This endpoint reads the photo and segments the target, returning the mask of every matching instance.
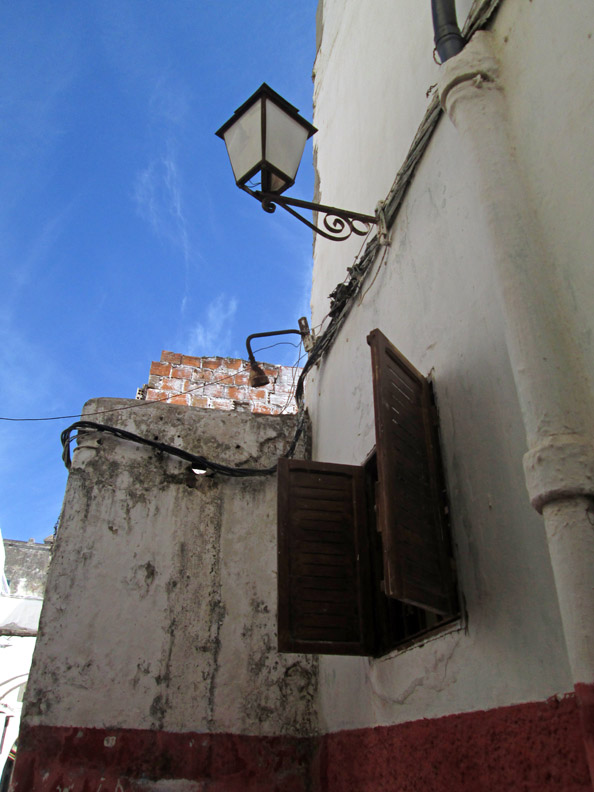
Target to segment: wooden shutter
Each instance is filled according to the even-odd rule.
[[[453,615],[456,609],[456,601],[445,520],[443,490],[437,430],[429,383],[398,351],[379,330],[373,330],[367,340],[371,347],[378,465],[377,516],[383,544],[385,593],[389,596],[443,615]]]
[[[369,550],[366,532],[365,490],[363,468],[306,461],[279,459],[278,469],[278,605],[279,651],[327,654],[367,655],[372,653],[371,593],[369,586]]]

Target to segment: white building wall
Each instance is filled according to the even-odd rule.
[[[19,577],[13,584],[12,591],[7,582],[5,571],[6,554],[4,542],[0,531],[0,776],[4,769],[7,758],[17,739],[20,723],[23,698],[35,645],[38,625],[42,602],[41,597],[31,596],[31,591],[42,592],[45,573],[42,565],[40,569],[33,562],[32,569],[33,573],[26,577],[26,562],[23,556],[23,566],[19,568],[24,577]],[[34,552],[41,546],[33,544]],[[32,545],[24,545],[30,549]]]
[[[393,723],[542,699],[571,690],[571,680],[542,520],[529,506],[522,468],[526,440],[504,336],[505,332],[490,260],[490,246],[472,169],[453,124],[443,117],[423,158],[391,232],[391,246],[376,263],[330,353],[308,379],[307,398],[313,424],[313,455],[316,460],[361,464],[375,443],[368,332],[378,326],[423,374],[432,376],[437,396],[461,590],[468,615],[466,626],[412,649],[379,660],[323,657],[320,664],[322,726],[326,731]],[[590,376],[594,376],[592,345],[594,286],[591,175],[594,171],[594,153],[589,138],[594,107],[593,45],[594,6],[581,0],[528,2],[505,0],[493,26],[519,164],[558,274],[560,300]],[[429,2],[377,0],[363,5],[352,0],[324,0],[322,41],[316,62],[315,113],[320,200],[366,213],[385,197],[403,161],[428,102],[425,92],[439,78],[431,57],[433,44]],[[337,244],[320,238],[316,239],[312,306],[314,327],[328,313],[327,295],[345,276],[361,243],[359,239]],[[457,2],[459,18],[462,23],[471,3]]]
[[[9,754],[18,737],[24,689],[26,685],[36,638],[32,636],[20,636],[0,635],[0,776],[4,767]]]

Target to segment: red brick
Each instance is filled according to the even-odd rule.
[[[273,408],[268,405],[259,402],[252,404],[252,412],[258,414],[273,415],[277,414],[278,410],[277,408]]]
[[[157,390],[163,391],[170,392],[170,391],[181,392],[183,388],[183,381],[178,380],[170,378],[163,378]]]
[[[227,358],[224,364],[227,368],[233,371],[238,371],[244,364],[245,366],[245,361],[241,359],[237,359]]]
[[[249,370],[245,370],[247,371],[236,373],[234,376],[232,381],[234,385],[238,385],[239,386],[244,385],[248,385],[249,381]]]
[[[228,393],[228,387],[221,384],[214,384],[207,386],[204,390],[204,395],[213,398],[229,398]]]
[[[191,396],[202,397],[204,396],[205,398],[209,395],[206,390],[202,385],[198,385],[194,383],[184,381],[184,385],[188,387],[184,387],[184,392]]]
[[[188,396],[180,394],[167,399],[167,404],[175,404],[187,406],[188,402]]]
[[[182,379],[190,379],[191,376],[194,370],[190,367],[186,366],[177,366],[171,368],[171,376],[175,378]]]
[[[214,358],[202,358],[202,368],[211,369],[216,369],[221,366],[222,360],[219,356]]]
[[[235,375],[231,372],[229,372],[225,369],[221,369],[214,372],[213,383],[219,383],[227,387],[233,384]]]
[[[148,389],[146,395],[146,400],[149,401],[158,401],[160,397],[160,393],[157,391],[152,389]]]
[[[181,364],[183,365],[190,366],[196,368],[200,368],[202,362],[201,358],[193,356],[181,355]]]
[[[152,400],[158,402],[167,403],[168,399],[176,395],[175,392],[171,392],[155,391],[155,398]]]
[[[285,411],[294,408],[294,400],[292,396],[290,397],[288,393],[286,394],[270,394],[269,402],[271,405],[282,409],[286,407]]]
[[[190,406],[204,408],[208,408],[209,404],[207,397],[200,395],[189,394],[188,396],[190,404]]]
[[[247,393],[250,401],[259,401],[267,403],[268,399],[268,391],[262,388],[248,388]]]
[[[227,389],[228,397],[236,401],[248,401],[248,394],[246,388],[242,388],[230,386]]]
[[[171,367],[169,364],[160,362],[153,361],[151,364],[149,373],[152,375],[168,377],[170,373]]]
[[[182,355],[178,353],[168,352],[170,351],[163,350],[161,356],[161,362],[168,362],[174,364],[180,364],[181,362]]]
[[[301,368],[284,367],[279,370],[276,384],[277,388],[281,387],[290,388],[293,380],[297,381],[301,373]]]
[[[194,369],[191,378],[191,382],[210,382],[213,378],[213,370],[198,368],[200,369]]]
[[[212,400],[212,405],[211,403],[212,408],[221,410],[230,411],[234,410],[234,405],[233,401],[229,399],[216,398]]]

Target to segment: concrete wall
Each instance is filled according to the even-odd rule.
[[[375,443],[370,358],[365,335],[378,326],[419,370],[433,379],[437,398],[461,591],[469,621],[437,639],[378,660],[324,657],[320,658],[320,716],[323,730],[360,729],[504,707],[566,694],[572,685],[544,530],[526,495],[522,466],[526,438],[505,340],[505,327],[492,267],[492,249],[472,165],[451,122],[442,118],[416,173],[391,232],[391,247],[379,256],[330,353],[308,379],[306,397],[312,420],[314,460],[361,464]],[[594,377],[594,270],[591,266],[594,152],[589,135],[594,121],[594,69],[594,6],[581,0],[504,1],[492,27],[509,104],[511,132],[522,177],[554,263],[560,303],[588,376]],[[433,59],[430,2],[375,0],[321,0],[322,34],[315,69],[316,156],[320,198],[327,203],[369,213],[387,195],[428,103],[426,93],[439,78]],[[315,327],[329,311],[328,294],[344,277],[362,243],[358,240],[339,244],[316,238],[311,322]],[[457,2],[461,22],[471,3]]]
[[[276,756],[277,769],[298,784],[303,738],[316,730],[317,659],[276,653],[276,476],[238,479],[196,474],[183,461],[107,435],[88,434],[74,453],[28,689],[17,771],[18,789],[67,787],[73,792],[92,779],[128,789],[142,776],[215,782],[217,775],[235,775],[237,783],[272,772],[268,763]],[[113,399],[96,399],[86,404],[85,413],[126,408],[109,414],[109,423],[230,465],[268,467],[285,452],[296,428],[294,416],[272,417]],[[258,757],[263,745],[268,745],[268,759],[263,764]],[[68,757],[52,760],[57,743]],[[164,767],[170,755],[179,757],[174,767]]]
[[[51,541],[40,545],[32,540],[28,542],[4,539],[5,553],[5,574],[10,587],[11,596],[43,598],[43,596],[50,559]]]

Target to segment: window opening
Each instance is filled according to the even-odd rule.
[[[441,464],[436,410],[431,384],[396,350],[378,329],[367,338],[371,346],[376,426],[376,448],[361,467],[281,458],[278,467],[279,511],[278,568],[279,604],[279,651],[380,656],[396,648],[405,646],[444,628],[459,616],[443,469]]]

